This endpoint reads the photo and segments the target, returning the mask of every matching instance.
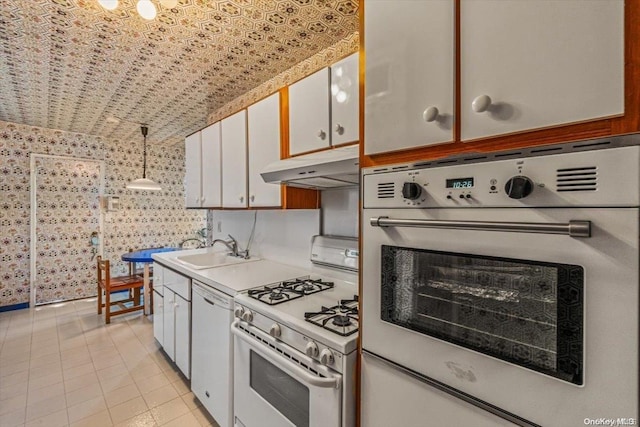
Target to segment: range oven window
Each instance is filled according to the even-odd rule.
[[[309,401],[309,389],[266,359],[252,350],[250,352],[250,386],[255,391],[278,411],[295,425],[301,427],[308,427],[310,418]]]
[[[510,362],[579,385],[583,383],[584,271],[580,266],[415,249],[382,245],[381,316],[382,320]]]

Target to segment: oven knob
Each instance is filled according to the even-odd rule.
[[[418,183],[412,182],[404,182],[402,190],[402,194],[405,199],[414,200],[418,199],[422,192],[422,188]]]
[[[277,324],[273,324],[270,329],[269,332],[270,335],[275,338],[279,338],[281,335],[281,329],[279,325]]]
[[[248,323],[252,322],[253,318],[253,314],[249,309],[242,314],[242,320],[243,320]]]
[[[508,180],[505,186],[505,191],[508,196],[513,199],[521,199],[526,197],[531,194],[534,188],[533,183],[531,179],[525,176],[515,176]]]
[[[320,360],[322,364],[326,365],[330,365],[334,363],[334,358],[332,352],[328,349],[323,349],[320,355]]]
[[[244,308],[240,306],[236,308],[234,312],[236,318],[242,319],[242,318],[244,312]]]
[[[305,352],[307,356],[312,357],[317,357],[319,352],[318,346],[315,342],[311,341],[306,345]]]

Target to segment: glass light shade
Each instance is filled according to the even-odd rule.
[[[118,0],[98,0],[98,2],[104,9],[109,10],[115,10],[118,6]]]
[[[178,0],[160,0],[160,4],[164,7],[168,9],[170,9],[175,8],[178,4]]]
[[[141,17],[147,20],[151,20],[155,18],[157,13],[155,5],[149,0],[139,0],[137,4],[137,10]]]
[[[147,178],[140,178],[132,181],[125,187],[128,189],[135,189],[140,190],[157,191],[162,190],[161,186],[153,181]]]

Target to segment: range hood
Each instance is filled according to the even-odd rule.
[[[283,184],[296,187],[318,189],[324,189],[354,186],[359,185],[359,145],[351,145],[281,160],[270,164],[260,173],[265,183]]]

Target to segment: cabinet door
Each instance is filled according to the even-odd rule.
[[[295,83],[289,87],[289,110],[290,154],[293,155],[329,147],[331,134],[329,127],[329,111],[330,106],[329,93],[329,69],[325,68]]]
[[[185,376],[186,378],[190,378],[190,343],[191,321],[191,303],[178,295],[175,295],[175,363]]]
[[[222,183],[223,187],[222,202],[222,207],[243,208],[247,207],[247,148],[246,109],[239,112],[221,121],[222,157]]]
[[[201,133],[200,131],[188,136],[185,140],[185,185],[186,207],[201,207]]]
[[[153,266],[153,289],[162,295],[163,294],[164,278],[164,274],[165,268],[161,265],[154,261]]]
[[[164,345],[164,305],[163,296],[154,289],[153,302],[153,327],[154,337],[162,348]]]
[[[618,115],[624,112],[623,94],[624,36],[624,0],[590,1],[576,0],[524,1],[479,0],[461,0],[461,101],[462,139],[467,140]]]
[[[163,348],[168,357],[175,362],[175,302],[176,298],[175,293],[164,287],[163,303],[164,307],[163,308]]]
[[[256,207],[281,206],[281,189],[279,185],[265,183],[260,173],[267,165],[280,159],[280,98],[278,92],[264,99],[248,108],[248,148],[249,190],[249,206]]]
[[[331,98],[331,145],[336,145],[359,141],[359,54],[355,53],[332,65],[331,68],[331,84],[330,88]]]
[[[453,141],[454,87],[454,2],[449,0],[413,1],[376,0],[367,2],[365,9],[365,49],[366,53],[365,112],[365,154],[374,154]]]
[[[221,164],[220,121],[209,126],[201,131],[201,154],[202,158],[201,165],[202,188],[201,201],[203,207],[220,207],[222,199]]]

